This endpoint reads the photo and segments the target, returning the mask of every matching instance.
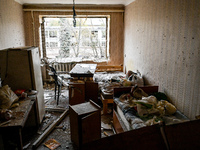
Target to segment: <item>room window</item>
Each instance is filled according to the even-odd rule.
[[[44,24],[44,28],[45,34],[43,34],[45,39],[45,53],[46,57],[53,59],[58,59],[63,58],[67,61],[83,60],[102,61],[107,61],[109,57],[108,49],[109,47],[108,43],[109,39],[109,18],[108,16],[76,17],[76,27],[73,27],[73,17],[53,17],[43,17]]]

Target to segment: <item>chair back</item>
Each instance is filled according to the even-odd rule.
[[[55,68],[54,68],[51,66],[49,66],[50,69],[53,74],[54,75],[52,75],[55,81],[56,82],[57,82],[58,76],[56,71]]]

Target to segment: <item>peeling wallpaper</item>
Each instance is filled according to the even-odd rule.
[[[0,49],[10,48],[12,47],[25,46],[24,28],[23,19],[23,14],[22,5],[21,5],[13,0],[0,0]]]
[[[167,0],[169,1],[163,0],[137,0],[125,7],[125,21],[124,62],[125,70],[139,70],[143,75],[146,84],[159,85],[159,91],[165,93],[176,107],[187,116],[192,119],[194,119],[196,115],[200,115],[200,41],[200,0]]]

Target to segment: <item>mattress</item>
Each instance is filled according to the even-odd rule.
[[[93,80],[96,82],[98,82],[98,85],[100,93],[102,92],[107,94],[105,95],[111,95],[112,97],[113,93],[113,89],[114,87],[118,87],[122,86],[121,84],[122,78],[123,80],[126,76],[126,74],[122,72],[118,71],[107,71],[103,72],[96,72],[93,77]]]
[[[116,111],[118,115],[119,116],[121,121],[122,121],[124,126],[125,126],[127,131],[130,130],[138,129],[144,127],[148,126],[145,124],[146,120],[142,118],[139,117],[136,110],[132,107],[127,104],[123,103],[118,99],[120,98],[114,98],[114,102],[116,105]],[[175,114],[168,116],[170,115],[162,116],[162,120],[163,119],[165,125],[175,124],[178,123],[187,121],[191,121],[189,119],[178,110],[174,113]]]

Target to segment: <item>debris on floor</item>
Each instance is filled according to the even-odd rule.
[[[58,119],[52,122],[52,123],[44,132],[33,144],[33,147],[34,149],[38,147],[41,143],[52,131],[52,129],[53,131],[55,127],[65,118],[69,111],[67,110],[66,110],[57,118]]]
[[[51,150],[52,150],[56,149],[59,145],[60,147],[60,143],[58,142],[54,139],[51,139],[47,141],[43,144]]]
[[[110,124],[106,124],[102,122],[101,123],[101,127],[105,130],[112,130],[112,128]]]
[[[69,149],[70,150],[77,150],[77,148],[73,143],[71,140],[70,125],[70,117],[71,116],[67,115],[61,119],[59,123],[55,123],[55,122],[62,114],[64,112],[69,109],[69,101],[68,96],[69,92],[67,88],[63,87],[61,91],[61,95],[59,101],[59,105],[57,105],[57,103],[55,99],[54,98],[54,85],[49,85],[45,87],[44,88],[45,109],[45,115],[43,120],[38,130],[27,143],[24,148],[28,150],[32,150],[35,147],[37,147],[37,150],[46,150],[50,149],[56,145],[57,144],[52,143],[52,147],[48,147],[44,144],[51,145],[52,140],[54,143],[54,140],[58,142],[59,146],[54,148],[57,150]],[[105,115],[101,115],[102,138],[113,134],[112,125],[112,113],[109,113]]]

